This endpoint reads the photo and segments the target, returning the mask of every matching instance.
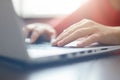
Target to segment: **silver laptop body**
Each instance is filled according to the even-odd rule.
[[[48,42],[48,46],[46,47],[47,46],[40,48],[38,47],[28,48],[26,45],[22,30],[23,24],[21,24],[20,20],[14,11],[11,0],[0,0],[0,56],[8,58],[25,62],[30,63],[41,63],[45,62],[61,60],[65,59],[78,58],[85,56],[93,55],[97,54],[101,54],[103,53],[112,51],[120,49],[120,46],[108,46],[100,47],[82,48],[66,48],[52,47]]]

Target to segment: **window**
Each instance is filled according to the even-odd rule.
[[[42,18],[47,17],[53,17],[57,16],[64,15],[68,14],[72,12],[85,2],[88,0],[13,0],[14,5],[15,9],[18,14],[19,15],[25,18],[31,18],[44,17]]]

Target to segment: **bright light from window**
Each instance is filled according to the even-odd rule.
[[[23,16],[24,17],[52,17],[61,15],[65,15],[70,13],[72,12],[85,2],[88,0],[13,0],[15,8],[18,14]]]

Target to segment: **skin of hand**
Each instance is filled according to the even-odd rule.
[[[78,43],[76,47],[83,47],[88,46],[93,43],[96,42],[101,43],[99,44],[113,45],[120,44],[120,27],[112,27],[103,25],[95,22],[91,20],[83,19],[85,20],[83,20],[79,22],[74,24],[68,28],[63,31],[56,39],[52,44],[54,46],[63,46],[71,42],[84,37],[86,38],[81,41],[79,42]]]
[[[30,24],[23,28],[23,32],[24,32],[26,38],[31,32],[30,38],[30,42],[33,43],[37,40],[39,36],[44,36],[46,40],[47,39],[52,39],[56,37],[56,32],[54,28],[53,28],[49,25],[42,23],[33,23],[35,24]]]
[[[120,10],[120,0],[109,0],[112,7],[117,10]]]

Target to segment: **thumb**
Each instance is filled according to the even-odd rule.
[[[54,32],[50,34],[51,38],[51,43],[55,41],[56,36],[56,32]]]

